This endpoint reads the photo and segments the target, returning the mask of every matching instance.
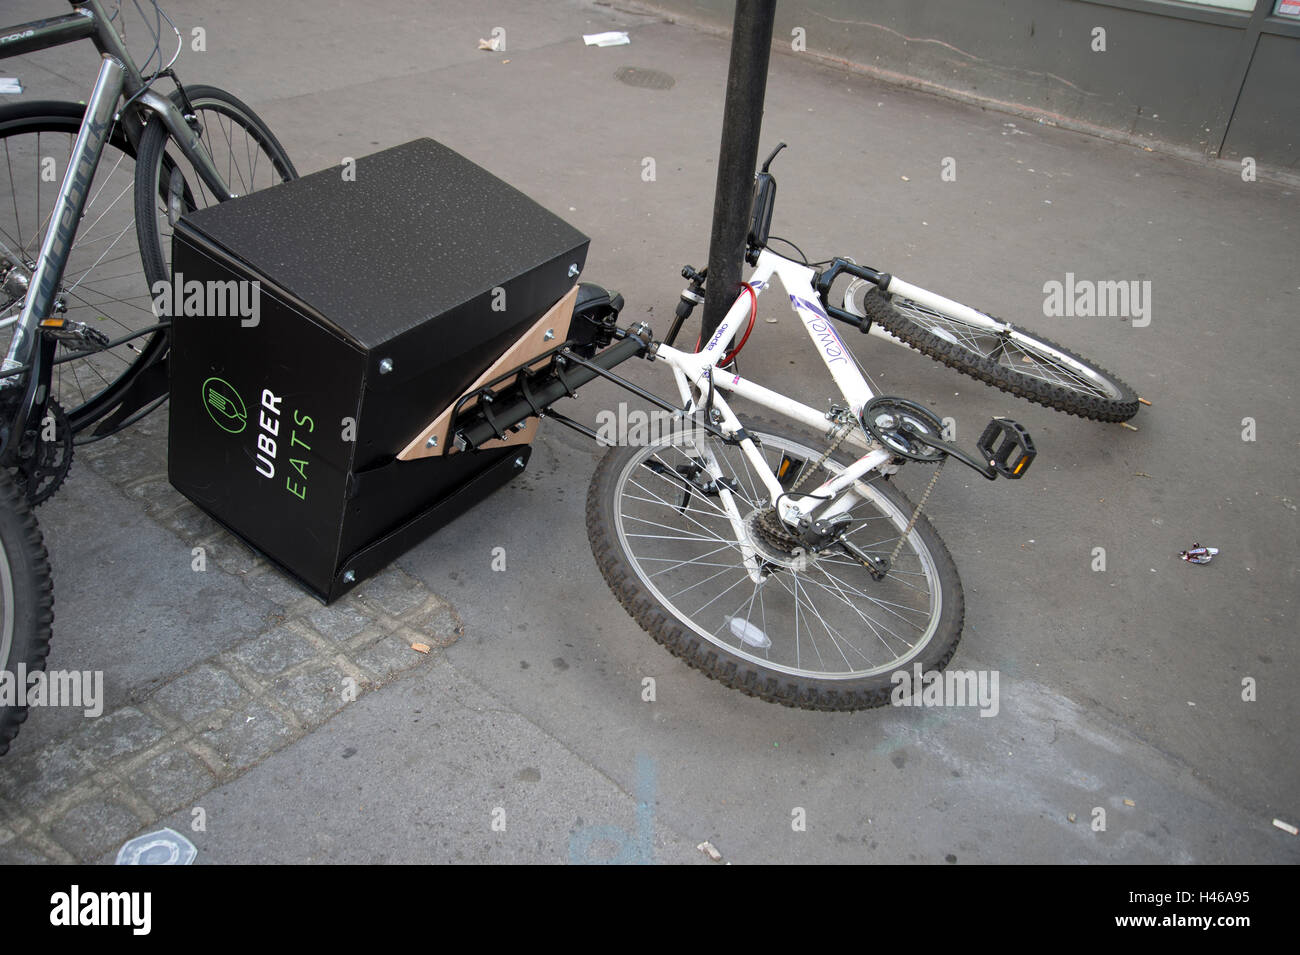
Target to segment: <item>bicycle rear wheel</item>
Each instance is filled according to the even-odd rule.
[[[906,538],[889,574],[880,581],[844,552],[803,553],[771,537],[758,520],[772,503],[741,450],[700,431],[695,436],[668,435],[646,446],[613,448],[598,465],[588,496],[588,532],[595,560],[622,605],[653,638],[687,663],[728,686],[769,701],[807,709],[852,710],[889,704],[894,687],[893,674],[919,663],[925,671],[942,669],[955,651],[961,631],[965,603],[955,565],[931,523],[922,515]],[[891,555],[915,510],[893,483],[879,479],[860,483],[860,500],[849,512],[855,523],[847,538],[876,559]],[[716,490],[691,479],[702,453],[714,455],[742,513],[745,543],[757,550],[765,573],[757,584],[748,574],[741,547]],[[812,469],[823,453],[810,442],[785,435],[776,427],[750,422],[747,427],[774,473],[785,457],[798,469]],[[804,487],[813,488],[845,465],[832,460],[805,477]]]
[[[68,253],[63,278],[55,300],[54,315],[85,325],[115,341],[157,324],[139,252],[133,202],[130,197],[136,177],[135,149],[116,126],[106,144],[87,195],[83,219]],[[45,233],[85,113],[82,104],[35,100],[0,108],[0,350],[8,350]],[[52,390],[76,430],[115,404],[136,373],[147,364],[164,334],[159,331],[108,349],[79,350],[67,341],[59,344],[52,373]]]
[[[994,327],[978,326],[957,316],[947,314],[897,295],[889,296],[872,286],[861,298],[860,310],[871,320],[922,353],[965,374],[1023,398],[1071,414],[1100,421],[1119,422],[1133,418],[1139,407],[1137,395],[1127,384],[1099,365],[1041,336],[985,315]]]

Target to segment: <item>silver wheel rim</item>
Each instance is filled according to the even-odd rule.
[[[14,592],[11,568],[7,551],[2,541],[0,541],[0,601],[3,601],[2,615],[0,624],[3,628],[0,632],[0,669],[8,669],[13,645],[13,636],[15,623]]]
[[[686,515],[677,513],[683,486],[643,465],[651,460],[672,469],[686,462],[695,442],[666,440],[639,450],[616,476],[614,525],[620,547],[639,581],[675,619],[708,642],[769,671],[826,680],[857,680],[888,673],[910,663],[934,640],[944,608],[938,565],[916,529],[912,531],[889,578],[879,584],[841,551],[821,557],[808,555],[805,571],[783,565],[758,586],[746,575],[740,551],[717,498],[703,498],[693,491]],[[860,501],[850,512],[865,519],[848,536],[865,551],[877,556],[888,556],[911,517],[869,483],[870,501]],[[707,439],[725,472],[739,483],[736,499],[744,517],[762,500],[761,486],[738,449]],[[772,464],[784,451],[814,462],[821,452],[789,439],[762,434],[763,454]],[[754,627],[773,644],[761,649],[743,637],[755,635],[745,627]],[[805,489],[820,483],[821,477],[810,479]]]

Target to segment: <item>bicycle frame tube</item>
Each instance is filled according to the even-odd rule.
[[[821,305],[812,285],[816,273],[811,267],[796,263],[764,248],[748,283],[758,297],[769,287],[772,276],[778,277],[789,298],[791,306],[800,319],[853,413],[857,414],[875,396],[858,369],[849,350]],[[727,351],[748,314],[749,295],[741,293],[707,345],[697,353],[687,353],[665,346],[660,346],[660,354],[672,353],[674,361],[697,387],[706,390],[713,377],[713,366]],[[764,389],[751,390],[739,376],[728,376],[733,379],[729,390],[750,392],[746,397],[763,395],[769,398],[777,394]],[[815,412],[823,425],[826,416]],[[718,380],[718,387],[729,387]],[[810,423],[803,415],[798,419]]]
[[[86,116],[74,145],[64,177],[50,217],[50,221],[24,303],[22,312],[1,371],[8,371],[29,363],[35,354],[36,329],[39,322],[50,315],[66,263],[68,251],[75,236],[84,208],[86,196],[112,125],[117,102],[123,87],[124,69],[119,61],[105,54],[86,109]]]
[[[12,26],[0,27],[0,60],[10,56],[18,56],[40,49],[45,49],[65,43],[73,43],[95,35],[95,14],[87,10],[78,10],[60,17],[50,17]]]
[[[1005,327],[1005,323],[1000,323],[988,316],[970,307],[904,281],[893,276],[888,284],[887,291],[892,295],[897,295],[930,309],[960,320],[978,328],[985,328],[995,331]]]
[[[656,360],[665,360],[671,367],[686,411],[712,403],[719,424],[728,432],[741,432],[741,423],[718,390],[736,394],[816,430],[826,430],[831,424],[828,414],[737,375],[720,373],[713,364],[725,355],[749,311],[749,296],[742,292],[723,319],[713,337],[700,352],[689,353],[661,344],[655,354]],[[764,249],[748,284],[759,296],[776,276],[840,390],[851,413],[856,417],[874,395],[816,297],[812,284],[815,271]],[[889,452],[874,448],[819,487],[795,498],[786,493],[751,439],[743,436],[739,445],[775,502],[779,501],[783,519],[794,521],[840,495],[866,474],[887,464],[893,458]],[[741,540],[739,514],[724,487],[720,495]],[[854,501],[844,494],[824,512],[828,517],[848,509]],[[714,481],[723,476],[717,462],[707,455],[706,467]],[[866,441],[854,432],[849,439],[866,449]],[[696,399],[692,387],[700,394]]]
[[[96,31],[95,17],[91,11],[79,9],[71,14],[25,23],[10,27],[0,28],[0,59],[72,42],[91,37]]]
[[[125,72],[124,87],[130,95],[142,88],[143,80],[121,38],[105,13],[99,0],[78,0],[73,2],[74,12],[64,16],[34,21],[7,28],[0,28],[0,59],[91,38],[99,52],[113,57],[121,63]]]
[[[125,72],[124,91],[127,96],[155,113],[167,127],[173,138],[210,190],[223,201],[235,196],[228,188],[199,137],[167,97],[145,87],[144,80],[119,35],[104,12],[100,0],[73,0],[74,6],[88,8],[92,13],[95,27],[93,37],[96,48],[103,54],[107,53],[122,62]],[[138,145],[138,137],[141,126],[134,108],[130,113],[130,121],[124,124],[128,137],[134,145]]]

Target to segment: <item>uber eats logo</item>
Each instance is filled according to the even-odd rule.
[[[202,387],[203,403],[209,415],[216,424],[224,430],[233,434],[240,434],[247,426],[247,411],[244,402],[236,389],[227,382],[218,377],[212,377],[204,381]]]
[[[257,473],[263,478],[275,480],[281,458],[280,451],[286,449],[288,472],[285,476],[284,489],[302,501],[306,499],[314,419],[300,409],[292,409],[282,430],[282,410],[283,396],[277,396],[270,388],[263,388],[260,404],[256,409],[258,426],[255,438],[254,462]],[[213,376],[204,381],[201,390],[204,407],[214,423],[231,434],[241,434],[248,427],[248,408],[237,389],[224,379]]]

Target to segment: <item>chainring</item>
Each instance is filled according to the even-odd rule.
[[[72,464],[74,446],[72,428],[65,412],[55,399],[49,398],[45,417],[28,430],[19,446],[20,463],[12,471],[15,482],[33,506],[38,506],[54,495],[68,475]]]
[[[873,438],[897,456],[916,461],[933,463],[942,459],[946,453],[918,441],[901,426],[905,424],[937,439],[943,431],[943,422],[929,410],[913,401],[892,396],[879,396],[866,404],[862,411],[862,423]]]

